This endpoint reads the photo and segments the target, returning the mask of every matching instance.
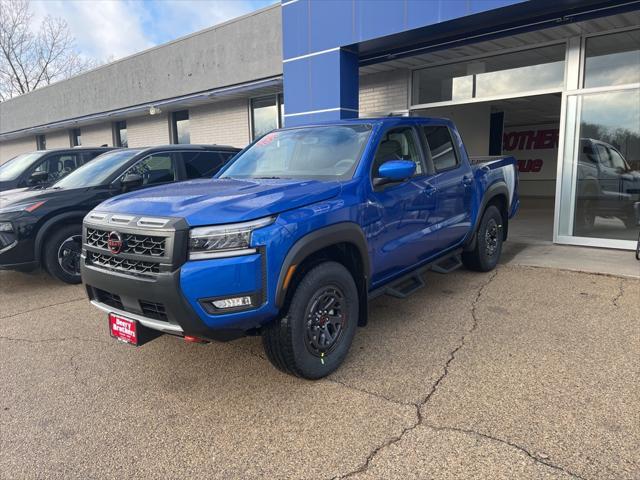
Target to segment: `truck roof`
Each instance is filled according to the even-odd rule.
[[[315,122],[299,126],[285,127],[284,130],[304,127],[317,126],[342,125],[367,124],[383,126],[391,126],[401,124],[408,125],[428,123],[444,123],[451,127],[454,127],[454,123],[449,119],[441,117],[400,116],[388,116],[384,117],[368,117]]]

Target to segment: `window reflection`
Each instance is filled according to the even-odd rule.
[[[588,38],[586,42],[585,69],[585,87],[595,87],[627,84],[640,82],[640,30],[635,30],[613,34],[604,35]]]
[[[420,104],[485,97],[546,89],[561,89],[564,81],[565,44],[551,46],[494,56],[472,61],[422,69],[414,72],[413,83],[413,104]]]
[[[279,114],[277,105],[276,96],[271,96],[269,97],[253,99],[251,102],[252,108],[252,116],[253,138],[257,138],[274,129],[278,128],[278,120]]]
[[[180,144],[190,144],[190,136],[189,113],[186,109],[182,111],[177,111],[172,114],[173,122],[172,128],[173,130],[173,143]]]
[[[580,139],[578,157],[574,230],[574,235],[590,237],[629,240],[636,240],[638,233],[633,204],[640,201],[640,108],[630,104],[629,98],[640,95],[640,89],[591,94],[583,96],[580,124]]]

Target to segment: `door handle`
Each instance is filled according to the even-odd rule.
[[[424,193],[429,196],[434,194],[436,192],[437,188],[431,185],[427,185],[424,190]]]
[[[463,175],[462,181],[463,185],[467,186],[471,186],[471,185],[473,181],[473,177],[469,175],[465,175],[464,177]]]

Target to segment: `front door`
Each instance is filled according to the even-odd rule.
[[[427,171],[416,131],[411,127],[400,127],[391,129],[384,134],[378,146],[371,169],[372,185],[380,166],[388,160],[408,160],[416,163],[416,172],[412,178],[404,181],[377,187],[373,186],[365,211],[365,231],[373,250],[372,254],[373,262],[372,285],[380,284],[411,269],[428,258],[438,246],[433,241],[433,216],[436,205],[436,190]]]

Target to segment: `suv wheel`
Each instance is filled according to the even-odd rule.
[[[318,379],[329,375],[341,365],[347,355],[357,327],[359,308],[357,287],[349,271],[342,265],[336,262],[325,262],[311,269],[300,281],[293,295],[287,314],[282,318],[269,324],[263,333],[263,345],[267,356],[274,366],[284,372],[308,379]]]
[[[463,252],[462,258],[464,266],[471,270],[486,272],[495,268],[500,257],[503,240],[502,216],[496,206],[490,205],[485,211],[482,217],[477,233],[476,245],[474,249],[467,252]]]
[[[43,255],[44,255],[43,262],[45,267],[49,274],[62,281],[69,284],[77,284],[81,282],[80,267],[80,262],[82,239],[81,226],[77,225],[65,225],[56,231],[45,245]]]

